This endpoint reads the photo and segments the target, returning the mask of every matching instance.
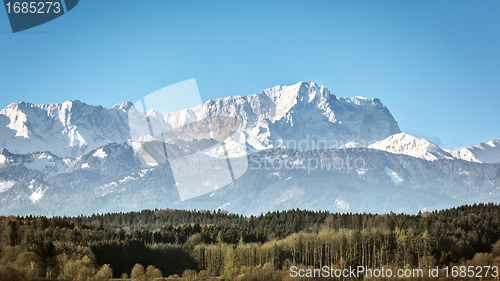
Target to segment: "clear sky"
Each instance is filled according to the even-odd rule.
[[[362,96],[380,99],[389,108],[403,131],[428,139],[446,147],[469,145],[500,138],[500,0],[467,1],[453,0],[388,1],[254,1],[82,0],[72,11],[56,20],[23,32],[12,35],[5,10],[0,8],[0,109],[13,102],[53,103],[76,99],[92,104],[108,107],[124,101],[134,101],[160,88],[195,77],[203,100],[236,95],[250,95],[273,86],[294,84],[300,81],[313,81],[328,88],[337,96]]]

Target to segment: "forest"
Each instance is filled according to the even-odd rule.
[[[419,213],[415,215],[401,214],[362,214],[319,212],[300,210],[281,211],[246,217],[221,211],[191,211],[166,209],[124,213],[95,214],[90,216],[58,217],[29,216],[25,217],[0,217],[0,280],[104,280],[113,279],[136,280],[314,280],[322,280],[326,278],[292,278],[289,268],[316,269],[326,266],[338,269],[361,266],[369,268],[432,268],[439,267],[439,271],[456,266],[475,267],[500,265],[500,205],[491,203],[457,207],[439,211]],[[499,280],[493,273],[480,279],[475,277],[469,280]],[[389,278],[378,278],[359,276],[355,280],[393,280]],[[467,278],[444,278],[441,271],[439,280],[467,280]],[[334,280],[348,280],[355,279],[341,277]],[[418,280],[437,280],[423,277]]]

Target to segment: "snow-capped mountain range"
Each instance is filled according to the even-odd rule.
[[[369,148],[385,151],[395,154],[402,154],[411,156],[427,160],[432,161],[440,159],[453,159],[454,157],[447,151],[438,147],[438,146],[424,139],[414,137],[405,133],[400,133],[390,136],[383,140],[374,143],[369,146]]]
[[[260,150],[278,147],[309,149],[326,148],[336,148],[351,142],[368,144],[400,132],[399,127],[387,108],[377,99],[366,99],[361,97],[347,98],[339,98],[332,94],[323,86],[319,87],[314,83],[300,83],[290,86],[278,86],[254,95],[229,97],[207,102],[194,108],[170,112],[158,112],[151,109],[146,113],[152,123],[161,123],[169,127],[176,127],[213,116],[235,116],[240,122],[244,135],[240,142],[256,150]],[[99,106],[91,106],[78,101],[68,101],[61,104],[39,105],[23,102],[18,104],[14,103],[0,111],[0,147],[5,148],[14,153],[28,153],[40,151],[49,151],[61,157],[76,157],[109,143],[123,143],[130,139],[127,111],[133,104],[127,102],[108,109]],[[318,143],[323,146],[317,148]]]
[[[174,128],[216,116],[229,116],[238,119],[241,133],[226,146],[229,150],[244,146],[250,155],[250,169],[233,183],[196,200],[181,201],[166,165],[148,165],[138,160],[137,152],[140,144],[131,138],[128,112],[134,106],[129,101],[109,109],[76,101],[68,101],[61,104],[37,105],[29,103],[13,103],[0,111],[0,214],[56,214],[63,215],[98,212],[136,210],[142,208],[220,208],[246,214],[253,214],[270,210],[299,207],[335,211],[369,211],[373,212],[402,211],[413,212],[424,209],[443,208],[458,204],[500,200],[500,141],[494,140],[471,147],[453,151],[444,149],[426,140],[403,133],[389,111],[379,100],[360,97],[343,98],[337,97],[324,87],[311,83],[302,82],[291,86],[278,86],[250,96],[236,96],[209,101],[194,108],[169,112],[158,112],[151,108],[146,114],[151,123]],[[324,170],[324,156],[343,159],[363,159],[363,167]],[[290,163],[288,168],[279,167],[265,168],[268,163]],[[319,167],[311,168],[311,159],[322,161]],[[375,197],[383,200],[381,204],[367,203]],[[405,194],[414,194],[412,201],[402,200]],[[222,153],[234,157],[245,157],[240,154]]]
[[[459,150],[451,151],[450,152],[455,158],[462,159],[468,161],[482,163],[500,163],[500,140],[492,140],[486,143],[483,142],[477,145],[471,147],[465,148]]]
[[[500,140],[492,140],[487,143],[484,142],[474,146],[457,150],[451,150],[443,149],[432,143],[424,139],[414,137],[405,133],[397,133],[383,140],[374,143],[368,146],[370,148],[389,152],[395,154],[403,154],[430,161],[434,161],[440,159],[456,159],[480,163],[500,163]]]
[[[11,104],[4,109],[0,110],[0,148],[5,148],[14,153],[28,153],[44,151],[48,151],[61,157],[76,157],[96,148],[112,143],[118,143],[125,142],[129,137],[128,121],[126,113],[128,103],[116,106],[111,109],[106,109],[101,106],[91,106],[79,101],[67,101],[60,104],[33,104],[25,102]]]

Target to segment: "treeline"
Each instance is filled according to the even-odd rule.
[[[171,276],[183,276],[188,280],[222,277],[228,280],[238,278],[242,280],[280,280],[288,278],[287,270],[292,266],[320,268],[324,265],[339,268],[362,265],[371,268],[386,266],[425,268],[429,266],[467,264],[488,265],[499,264],[500,258],[500,206],[496,204],[481,204],[416,215],[394,214],[345,214],[294,210],[279,212],[272,212],[258,216],[247,217],[221,212],[170,210],[161,210],[73,217],[0,217],[0,275],[11,280],[30,280],[39,278],[73,280],[102,280],[111,278],[128,277],[143,280]]]
[[[96,214],[89,216],[81,216],[74,218],[68,218],[68,220],[94,227],[104,226],[108,229],[118,230],[123,229],[127,231],[144,230],[155,231],[167,225],[175,227],[186,224],[215,225],[238,225],[258,229],[265,229],[295,232],[308,229],[323,223],[326,218],[331,213],[325,212],[319,212],[300,210],[293,210],[278,212],[269,212],[265,215],[245,217],[240,215],[233,214],[223,211],[194,211],[166,209],[164,210],[144,210],[140,212]],[[340,216],[348,216],[348,214]]]

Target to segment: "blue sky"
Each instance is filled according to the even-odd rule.
[[[97,1],[82,1],[68,14],[41,26],[15,34],[11,33],[5,10],[0,10],[0,109],[13,102],[53,103],[76,99],[92,104],[108,107],[124,101],[134,101],[160,88],[195,77],[203,100],[235,95],[250,95],[273,86],[294,84],[300,81],[313,81],[330,89],[337,96],[362,96],[380,99],[389,108],[403,131],[429,139],[446,147],[463,146],[500,138],[499,124],[500,85],[500,0],[470,1],[400,1],[234,1],[101,0]]]

